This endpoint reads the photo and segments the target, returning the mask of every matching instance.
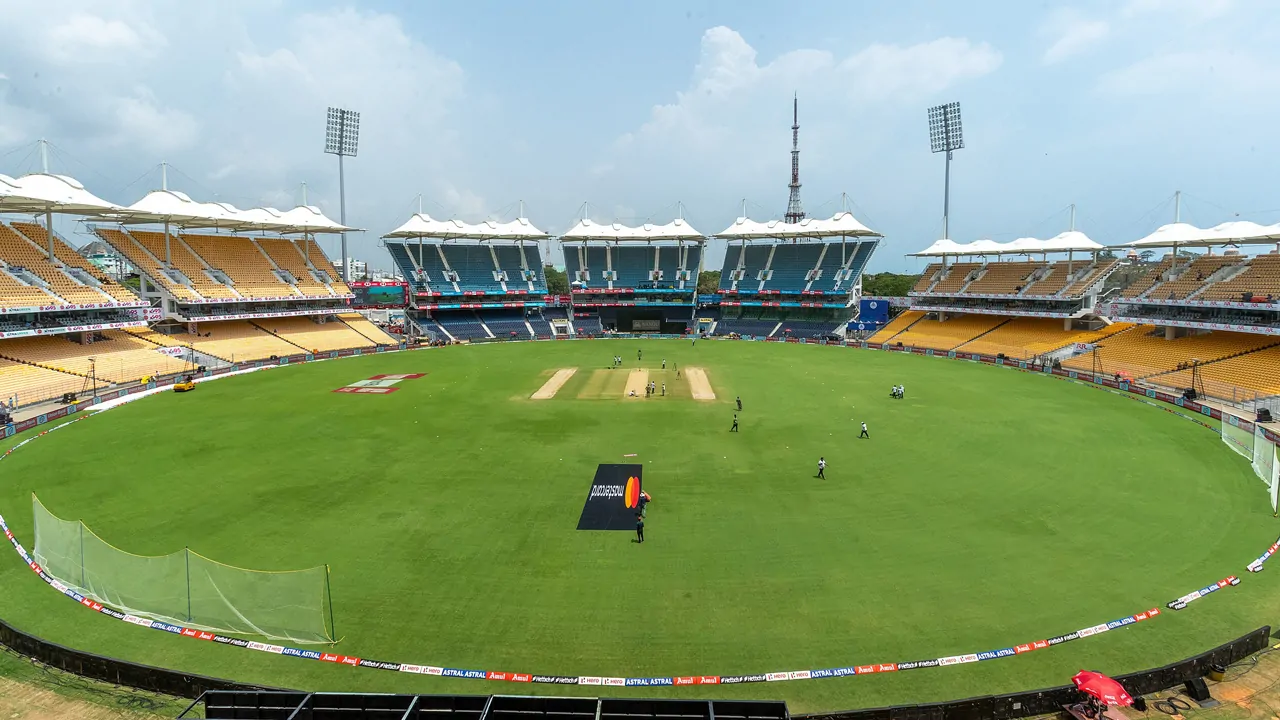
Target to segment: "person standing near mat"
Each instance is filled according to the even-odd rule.
[[[642,515],[638,514],[636,516],[636,525],[637,543],[644,543],[644,519]]]

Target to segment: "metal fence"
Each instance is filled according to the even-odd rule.
[[[461,695],[401,695],[387,694],[211,691],[187,709],[179,718],[262,720],[290,718],[360,720],[393,720],[424,718],[435,720],[526,720],[531,717],[548,720],[790,720],[786,704],[779,701],[730,701],[710,700]]]

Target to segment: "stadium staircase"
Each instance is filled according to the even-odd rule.
[[[967,340],[947,350],[954,350],[966,344],[979,340],[983,337],[997,330],[1010,322],[1013,318],[1006,318],[998,324]]]
[[[869,338],[867,342],[880,343],[887,343],[910,328],[925,317],[925,312],[905,310]]]
[[[129,328],[124,330],[135,337],[158,347],[184,347],[192,354],[197,365],[203,365],[210,368],[219,367],[231,364],[229,360],[193,347],[189,342],[182,339],[178,336],[167,335],[148,328]]]
[[[1265,351],[1274,348],[1280,347],[1280,340],[1273,343],[1259,347],[1242,350],[1238,352],[1211,359],[1200,363],[1198,368],[1202,369],[1218,363]],[[1159,372],[1143,376],[1141,379],[1147,379],[1158,378],[1162,376],[1180,373],[1186,373],[1187,370],[1172,369]]]
[[[249,324],[261,331],[277,338],[287,343],[292,346],[300,349],[304,353],[310,354],[312,350],[296,343],[290,340],[289,338],[267,329],[253,320],[248,320]]]
[[[1090,342],[1094,343],[1098,343],[1133,329],[1136,325],[1125,323],[1113,323],[1106,328],[1112,331],[1097,337]],[[1049,351],[1046,355],[1053,355],[1062,351],[1074,345],[1074,341],[1062,345]]]
[[[46,364],[22,359],[6,354],[0,352],[0,359],[23,365],[83,378],[90,378],[87,373],[77,372]],[[100,387],[105,387],[109,382],[99,376]]]
[[[226,288],[232,295],[233,299],[247,299],[246,295],[234,286],[234,281],[227,272],[213,267],[203,256],[196,251],[183,235],[174,234],[171,238],[171,251],[175,245],[183,248],[197,261],[207,277],[211,278],[218,284]]]
[[[386,345],[385,341],[381,342],[375,340],[340,316],[335,316],[337,320],[361,336],[370,341],[373,346]]]

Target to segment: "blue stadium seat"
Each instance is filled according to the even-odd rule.
[[[576,334],[584,334],[599,335],[603,334],[603,328],[598,315],[593,315],[588,317],[576,317],[572,320]]]
[[[415,268],[409,257],[408,251],[405,245],[401,243],[388,241],[386,246],[399,272],[409,283],[413,290],[425,289],[426,284],[416,279],[414,272]]]
[[[743,280],[738,283],[738,291],[743,292],[754,292],[759,288],[758,273],[764,269],[769,257],[771,246],[765,245],[747,245],[745,255],[741,255],[743,243],[730,243],[727,249],[721,279],[721,288],[726,290],[732,287],[732,271],[738,269],[738,262],[742,257],[745,271]]]
[[[738,318],[722,318],[717,324],[715,332],[718,335],[726,335],[732,333],[737,333],[741,335],[750,335],[764,337],[769,335],[778,324],[778,319]]]
[[[459,275],[459,286],[462,291],[481,291],[495,293],[503,293],[502,283],[493,279],[495,268],[493,258],[488,245],[471,245],[447,244],[442,246],[450,266]]]
[[[765,289],[789,292],[799,292],[805,289],[807,282],[806,278],[809,271],[813,270],[822,251],[822,244],[777,244],[771,264],[772,276],[764,285]]]
[[[445,281],[445,268],[438,250],[439,245],[425,244],[419,246],[415,243],[405,245],[406,250],[427,274],[429,283],[435,291],[452,291],[452,284]]]
[[[435,320],[457,339],[483,339],[489,337],[475,313],[469,310],[461,311],[441,311],[435,314]]]
[[[611,248],[612,260],[612,269],[617,273],[616,278],[613,282],[614,287],[636,288],[649,283],[649,272],[653,269],[654,257],[654,248],[650,246],[636,246],[616,245]]]
[[[535,336],[541,338],[548,338],[552,336],[553,332],[550,324],[546,318],[538,312],[534,311],[527,316],[528,323],[533,329]]]
[[[481,312],[481,317],[496,338],[510,338],[514,332],[516,337],[523,339],[527,339],[531,336],[525,322],[524,310],[486,310]]]

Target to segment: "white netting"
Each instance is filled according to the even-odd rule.
[[[33,496],[36,560],[50,576],[100,602],[132,614],[198,629],[264,637],[298,643],[328,643],[334,641],[329,621],[328,574],[324,566],[299,571],[267,572],[242,569],[222,564],[187,550],[156,557],[135,555],[115,548],[90,531],[82,522],[63,520],[53,515]]]
[[[1280,461],[1277,457],[1278,453],[1277,446],[1264,436],[1261,426],[1255,426],[1255,434],[1253,451],[1251,460],[1254,471],[1268,486],[1270,494],[1273,511],[1277,510],[1278,495],[1280,497]]]
[[[1228,446],[1248,459],[1252,460],[1254,453],[1254,433],[1243,429],[1232,423],[1238,419],[1223,412],[1221,423],[1221,438]]]

